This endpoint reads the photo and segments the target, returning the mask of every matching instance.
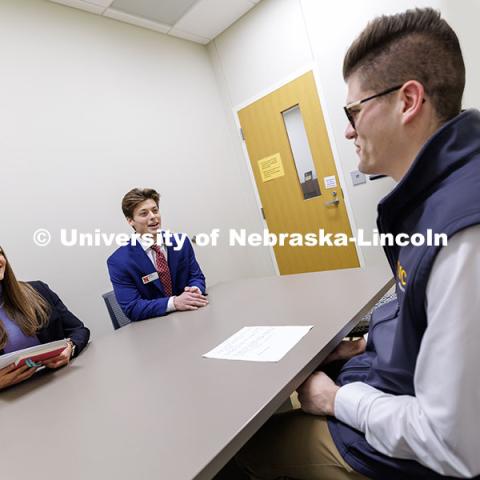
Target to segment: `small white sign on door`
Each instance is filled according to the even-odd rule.
[[[326,190],[327,189],[335,188],[337,187],[336,178],[335,176],[326,176],[328,177],[324,177],[324,182]]]

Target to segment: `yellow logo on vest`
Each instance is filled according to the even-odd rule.
[[[397,272],[398,284],[399,288],[403,291],[405,291],[405,287],[407,282],[407,273],[403,266],[401,265],[399,261],[397,261]]]

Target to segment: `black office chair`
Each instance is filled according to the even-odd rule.
[[[113,326],[115,330],[120,328],[132,322],[124,313],[120,307],[116,299],[114,292],[110,291],[102,295],[112,322]]]

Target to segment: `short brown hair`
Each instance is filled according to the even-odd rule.
[[[378,17],[371,21],[352,44],[346,54],[343,66],[343,74],[345,81],[353,74],[359,72],[362,87],[371,90],[382,90],[404,83],[409,80],[417,80],[423,85],[441,122],[447,121],[457,115],[460,111],[465,82],[465,67],[458,37],[446,21],[441,18],[440,12],[431,8],[417,9],[398,14]]]
[[[122,210],[126,218],[133,218],[133,214],[135,209],[138,205],[146,200],[150,199],[154,200],[158,207],[160,197],[159,193],[153,189],[147,188],[142,189],[138,188],[134,188],[124,195],[122,202]]]

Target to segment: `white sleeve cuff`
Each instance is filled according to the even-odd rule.
[[[359,418],[360,403],[363,402],[362,407],[365,407],[365,401],[367,402],[374,401],[377,396],[383,394],[380,391],[362,382],[354,382],[340,387],[336,394],[334,405],[334,411],[335,417],[344,423],[358,430],[365,432],[365,423],[364,419]],[[361,408],[364,412],[369,409]],[[366,398],[370,396],[370,400]]]
[[[176,311],[176,308],[174,302],[174,296],[170,296],[168,301],[167,308],[167,313],[169,313],[173,311]]]

